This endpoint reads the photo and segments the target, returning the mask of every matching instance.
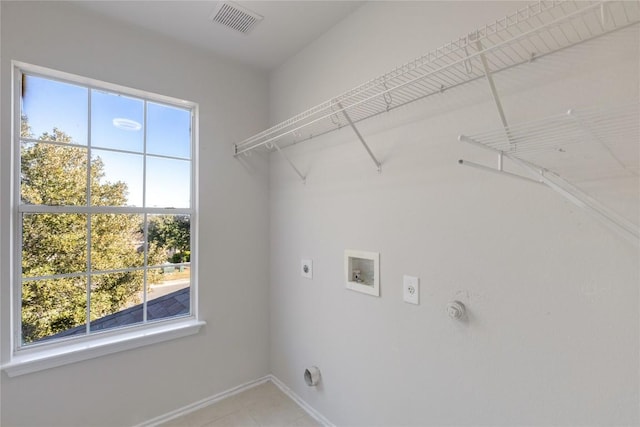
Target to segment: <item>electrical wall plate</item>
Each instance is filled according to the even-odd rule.
[[[419,278],[413,276],[403,275],[403,298],[405,302],[413,304],[419,304]]]
[[[313,277],[313,263],[311,259],[302,259],[301,262],[301,276],[310,279],[314,278]]]

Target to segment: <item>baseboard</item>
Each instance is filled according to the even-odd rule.
[[[209,397],[159,416],[139,424],[135,427],[150,427],[159,425],[188,414],[227,398],[264,383],[272,380],[272,376],[268,374],[267,376],[251,381]]]
[[[275,385],[285,394],[295,402],[310,416],[323,426],[328,427],[334,427],[336,426],[301,398],[280,380],[272,374],[263,377],[246,383],[193,403],[154,418],[139,424],[135,427],[153,427],[170,421],[188,414],[227,398],[269,381]]]
[[[326,427],[335,427],[335,425],[312,407],[275,376],[271,374],[267,376],[280,390],[295,402],[313,418],[322,425]]]

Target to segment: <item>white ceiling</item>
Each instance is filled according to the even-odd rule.
[[[209,17],[219,1],[80,1],[72,4],[182,41],[263,69],[272,69],[282,63],[329,29],[362,4],[362,1],[237,1],[236,3],[265,17],[247,36],[217,23],[210,22]]]

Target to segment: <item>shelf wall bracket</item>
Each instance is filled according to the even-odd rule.
[[[638,174],[631,171],[603,140],[597,134],[576,112],[571,109],[567,111],[567,116],[574,120],[586,137],[592,141],[596,142],[608,152],[612,159],[616,162],[626,171],[633,175],[638,176]]]
[[[608,10],[605,2],[604,2],[600,4],[600,18],[602,27],[606,29],[607,27],[607,14]]]
[[[296,173],[302,180],[304,185],[305,183],[306,185],[306,176],[302,174],[299,170],[291,160],[286,154],[276,143],[272,142],[271,142],[267,144],[267,148],[275,148],[284,158],[289,164]],[[268,147],[271,145],[273,147]]]
[[[472,74],[473,72],[473,67],[470,59],[467,59],[464,62],[465,72],[466,70],[467,74]],[[464,49],[465,53],[467,57],[468,58],[469,58],[470,55],[469,54],[468,48],[465,44]]]
[[[640,247],[640,230],[634,225],[624,218],[620,216],[563,179],[557,175],[551,174],[552,178],[543,172],[538,171],[535,166],[523,160],[511,156],[507,156],[513,161],[531,174],[538,175],[543,182],[549,187],[576,205],[582,208],[612,230],[635,245]]]
[[[526,172],[535,180],[539,180],[544,184],[559,194],[572,203],[581,208],[622,237],[629,241],[635,245],[640,247],[640,230],[633,224],[563,179],[559,176],[543,169],[538,166],[516,157],[503,152],[504,156],[520,167]],[[500,153],[501,152],[493,148],[489,147],[466,136],[460,134],[459,141],[468,143],[491,151]],[[500,172],[479,164],[482,169],[486,168],[492,171]]]
[[[508,124],[505,113],[498,94],[488,62],[484,53],[481,41],[477,40],[475,43],[477,51],[481,53],[479,54],[483,68],[484,73],[487,79],[488,85],[503,127],[505,131],[507,139],[512,143],[512,140],[509,135]],[[503,152],[500,152],[498,157],[499,171],[503,171],[502,165],[503,161]]]
[[[342,112],[345,118],[354,131],[358,138],[369,155],[375,164],[378,172],[381,173],[381,162],[379,162],[367,144],[355,125],[346,110],[339,101],[337,104]]]
[[[481,53],[479,54],[485,75],[487,79],[492,96],[502,123],[508,137],[508,125],[504,111],[499,97],[497,91],[488,63],[487,59],[483,51],[483,47],[481,41],[477,40],[475,43],[477,51]]]
[[[477,51],[481,53],[479,54],[483,68],[484,73],[487,79],[490,91],[501,121],[506,133],[507,138],[511,143],[508,130],[508,124],[493,78],[485,55],[483,52],[483,47],[481,42],[478,39],[475,43]],[[501,151],[498,155],[498,171],[501,172],[503,171],[502,165],[503,161],[503,154]]]
[[[472,167],[478,169],[489,172],[496,173],[501,175],[519,179],[538,184],[544,183],[540,180],[533,179],[528,177],[513,173],[505,171],[501,168],[495,169],[491,167],[477,163],[461,159],[457,162],[461,165]]]

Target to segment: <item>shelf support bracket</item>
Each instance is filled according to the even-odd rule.
[[[457,162],[461,165],[472,167],[478,169],[489,172],[495,173],[506,176],[519,179],[538,184],[544,183],[540,180],[533,179],[525,176],[520,175],[505,171],[500,167],[497,169],[487,166],[473,162],[468,161],[461,159]]]
[[[480,52],[480,57],[484,72],[488,82],[491,93],[503,126],[508,134],[508,125],[504,111],[499,97],[497,91],[491,72],[489,68],[488,62],[484,53],[482,44],[479,40],[475,42],[477,51]]]
[[[306,185],[306,176],[303,175],[286,154],[276,143],[272,142],[267,144],[267,148],[270,148],[269,145],[272,145],[284,158],[289,164],[296,173],[302,180],[304,185],[305,183]]]
[[[346,110],[339,101],[337,104],[349,124],[352,128],[365,149],[375,164],[378,172],[381,173],[381,163],[377,159],[367,144],[355,125]]]
[[[551,174],[552,178],[543,171],[538,171],[535,166],[523,160],[507,155],[514,163],[520,166],[531,174],[536,175],[549,187],[576,205],[582,208],[612,230],[635,245],[640,247],[640,230],[634,225],[627,220],[586,194],[557,175]]]
[[[467,59],[464,62],[465,70],[467,73],[468,74],[472,74],[473,72],[473,67],[470,59]],[[467,45],[465,45],[464,48],[467,58],[470,56],[469,54]]]
[[[483,68],[489,87],[492,96],[507,138],[510,143],[512,143],[508,128],[508,124],[505,113],[498,94],[489,66],[488,62],[484,53],[482,44],[480,40],[475,41],[477,51],[481,53],[479,54]],[[498,160],[499,166],[499,170],[502,171],[503,153],[500,151]]]
[[[580,116],[571,109],[567,111],[567,115],[577,124],[586,137],[602,146],[609,154],[613,160],[619,164],[623,169],[633,175],[638,176],[638,174],[628,168],[615,154],[612,150],[593,130]]]
[[[538,166],[506,153],[502,152],[504,156],[520,167],[531,176],[534,180],[538,180],[559,194],[572,203],[581,208],[615,232],[635,245],[640,247],[640,230],[633,224],[563,179],[559,176],[543,169]],[[493,148],[489,147],[466,136],[460,135],[458,139],[462,142],[466,142],[491,151],[500,153],[501,152]],[[479,164],[482,169],[486,168],[492,171],[499,172],[498,170],[494,170]],[[465,164],[470,162],[462,162]]]
[[[600,6],[600,16],[601,24],[604,29],[606,29],[607,25],[607,15],[608,9],[605,2],[602,2]]]

